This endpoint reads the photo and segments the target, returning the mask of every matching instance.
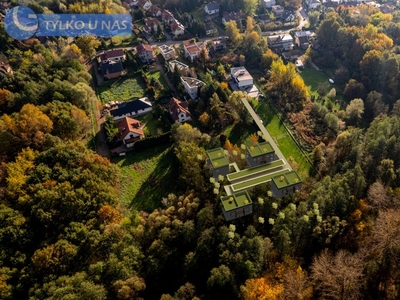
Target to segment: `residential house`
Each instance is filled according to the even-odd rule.
[[[167,45],[163,45],[159,46],[160,51],[163,57],[166,61],[174,58],[175,56],[175,50],[171,47]]]
[[[155,18],[151,18],[153,19],[147,19],[145,20],[145,24],[143,28],[143,31],[148,34],[151,34],[157,32],[158,27],[159,23],[157,19]]]
[[[99,63],[105,63],[109,61],[122,61],[126,59],[126,56],[123,49],[113,49],[102,53],[99,55],[98,55],[97,59]]]
[[[175,72],[175,69],[178,69],[183,76],[187,76],[189,73],[189,66],[183,63],[176,60],[173,60],[169,62],[169,67],[171,72]]]
[[[167,25],[168,25],[175,19],[172,13],[167,10],[163,10],[161,16],[162,22]]]
[[[253,210],[253,204],[251,199],[247,191],[241,191],[243,192],[238,192],[234,194],[221,197],[220,199],[222,206],[222,210],[224,217],[226,221],[230,221],[244,216],[252,214]]]
[[[2,1],[0,3],[0,12],[5,15],[6,15],[7,12],[13,7],[11,3],[12,2]]]
[[[190,40],[183,41],[183,45],[185,53],[185,57],[189,59],[192,62],[197,58],[199,57],[201,50],[197,43],[192,39]]]
[[[173,97],[172,97],[168,105],[167,109],[169,113],[170,117],[173,121],[175,123],[181,123],[185,122],[190,121],[192,120],[190,110],[189,112],[188,106],[188,102],[179,100]]]
[[[212,46],[214,51],[222,51],[226,49],[226,45],[225,41],[221,38],[217,38],[219,39],[213,39],[212,42]]]
[[[126,102],[118,103],[117,108],[110,110],[110,114],[113,116],[114,120],[118,120],[126,117],[133,116],[139,116],[147,113],[151,111],[152,110],[152,106],[148,98],[144,96],[144,98],[139,99],[128,102]]]
[[[285,62],[293,62],[297,60],[301,55],[301,52],[297,50],[291,50],[293,51],[284,52],[283,51],[282,56]]]
[[[227,158],[223,149],[221,148],[218,148],[206,151],[207,159],[206,161],[212,175],[216,181],[219,181],[219,176],[225,176],[229,174],[229,162]]]
[[[272,6],[276,5],[276,1],[274,0],[263,0],[264,6],[266,8],[272,8]]]
[[[118,132],[118,136],[119,140],[123,142],[124,145],[128,148],[129,148],[133,147],[134,143],[139,140],[144,138],[145,136],[143,130],[144,126],[146,125],[137,120],[129,117],[123,117],[117,124]]]
[[[190,77],[181,77],[181,81],[186,91],[193,100],[197,99],[198,97],[199,88],[204,85],[205,85],[205,83],[198,79]]]
[[[269,14],[261,14],[263,15],[259,15],[258,18],[260,22],[267,23],[271,22],[271,19]]]
[[[276,52],[281,52],[291,50],[293,47],[293,39],[291,35],[287,34],[283,35],[277,35],[269,36],[267,37],[268,45],[270,48]]]
[[[104,63],[103,62],[101,63],[99,68],[100,72],[105,80],[114,79],[112,78],[117,78],[124,74],[124,71],[123,66],[121,61],[108,61]]]
[[[293,22],[296,18],[296,17],[293,13],[286,11],[279,17],[277,18],[281,19],[284,23],[289,22]]]
[[[206,36],[207,35],[213,35],[217,33],[218,32],[216,28],[214,26],[212,22],[209,22],[205,23]]]
[[[278,159],[277,155],[276,155],[274,150],[270,143],[266,141],[250,147],[246,147],[246,160],[248,164],[250,167],[254,167],[265,164],[269,163]]]
[[[12,75],[13,73],[11,66],[8,63],[4,62],[0,62],[0,73],[1,73],[5,75],[9,75],[8,74]]]
[[[286,173],[282,175],[278,175],[272,178],[270,185],[273,197],[280,198],[294,193],[300,191],[302,185],[302,181],[297,172],[293,170]]]
[[[272,8],[272,11],[275,16],[276,17],[280,17],[284,12],[284,8],[280,5],[274,5],[270,8]]]
[[[184,26],[177,20],[175,18],[170,24],[170,28],[172,33],[175,37],[178,36],[183,35],[185,30]]]
[[[140,8],[141,8],[146,11],[149,10],[152,5],[151,1],[149,0],[140,0],[138,1],[136,6]]]
[[[210,15],[219,13],[220,7],[218,3],[214,1],[210,3],[209,3],[205,6],[205,10],[206,14]]]
[[[136,47],[138,56],[140,59],[142,63],[149,63],[153,61],[155,57],[154,54],[153,50],[151,46],[147,44],[140,44],[140,45]]]
[[[245,67],[234,67],[236,68],[231,68],[231,76],[232,80],[236,83],[238,89],[243,90],[245,90],[252,87],[253,85],[253,78],[250,74],[246,69]]]
[[[309,0],[308,3],[308,9],[310,10],[317,9],[321,4],[320,0]]]
[[[309,39],[312,35],[313,34],[309,31],[299,31],[294,33],[294,42],[296,46],[305,49],[307,49],[310,43],[309,44]]]
[[[379,6],[379,10],[384,14],[391,14],[393,13],[395,8],[393,7],[395,6],[390,6],[386,4],[382,4]]]
[[[229,12],[229,13],[225,11],[223,14],[222,21],[223,25],[224,24],[232,20],[233,21],[237,21],[241,20],[245,18],[245,14],[243,14],[240,12]]]
[[[134,0],[124,0],[123,4],[124,6],[125,7],[129,9],[132,9],[135,5],[138,2]]]
[[[152,5],[147,12],[147,14],[153,17],[160,17],[162,13],[162,10],[156,5]]]

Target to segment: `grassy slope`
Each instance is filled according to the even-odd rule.
[[[145,85],[142,78],[139,76],[132,78],[121,78],[109,84],[107,84],[97,87],[97,93],[102,103],[107,103],[111,101],[128,101],[137,98],[141,98],[145,93]]]
[[[161,200],[174,190],[175,184],[174,184],[177,172],[177,166],[172,148],[168,145],[164,145],[151,148],[138,152],[128,152],[126,157],[113,159],[113,161],[121,170],[121,179],[120,198],[123,204],[127,205],[131,205],[138,210],[144,210],[150,212],[160,206]]]

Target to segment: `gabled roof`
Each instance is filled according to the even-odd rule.
[[[154,27],[156,24],[156,27],[159,23],[157,19],[156,18],[152,18],[150,19],[146,19],[145,21],[145,25],[149,27]]]
[[[161,12],[161,10],[157,5],[153,5],[149,8],[149,12],[154,15],[158,13],[159,12]]]
[[[126,118],[121,119],[117,126],[118,127],[119,137],[121,140],[125,138],[129,133],[134,133],[140,136],[144,135],[143,129],[145,125],[140,123],[141,122],[137,120],[129,117],[124,117]]]
[[[112,59],[118,57],[122,57],[124,54],[124,50],[122,49],[114,49],[102,53],[101,55],[100,53],[100,58],[102,61],[105,60]]]
[[[189,53],[193,53],[200,52],[200,49],[197,44],[192,38],[191,40],[187,40],[182,42],[184,47]]]
[[[175,122],[178,121],[179,121],[179,114],[183,112],[184,114],[185,112],[186,116],[191,116],[191,114],[189,110],[188,109],[188,102],[179,100],[178,99],[173,97],[170,101],[168,107],[170,114],[172,118]]]
[[[244,18],[243,14],[239,12],[229,12],[229,13],[225,11],[223,14],[223,18],[224,18],[226,22],[232,21],[230,20],[236,21],[241,19]]]
[[[108,61],[108,62],[100,64],[100,70],[102,75],[117,73],[122,72],[123,70],[123,66],[121,62],[120,61],[116,62],[112,61]]]
[[[153,50],[151,46],[147,44],[141,44],[139,45],[138,45],[136,49],[138,54],[140,55],[141,54],[145,52],[152,52]]]
[[[220,6],[217,2],[213,1],[214,2],[209,3],[206,5],[209,11],[213,10],[217,10],[218,9],[219,11]]]
[[[184,26],[178,21],[176,19],[172,21],[170,25],[170,28],[172,32],[174,32],[179,29],[184,30]]]
[[[167,10],[163,10],[162,14],[161,16],[163,20],[169,20],[170,18],[174,18],[173,14]]]
[[[148,108],[152,107],[150,106],[152,105],[148,102],[144,100],[147,98],[140,98],[142,99],[132,100],[134,101],[120,103],[116,109],[112,110],[110,110],[110,114],[115,117],[116,116],[120,116],[129,113]]]

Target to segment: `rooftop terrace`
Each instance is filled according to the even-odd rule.
[[[215,149],[214,149],[207,151],[207,155],[211,163],[213,168],[218,168],[223,167],[229,165],[228,159],[226,157],[223,149],[221,148],[217,148]]]
[[[252,201],[247,192],[248,191],[243,191],[235,194],[222,197],[221,196],[221,201],[226,212],[242,207],[247,206],[252,204]]]
[[[247,189],[260,184],[266,183],[272,180],[273,177],[278,177],[288,172],[289,170],[290,169],[286,169],[281,171],[280,171],[269,174],[264,175],[253,179],[242,182],[236,184],[232,184],[231,187],[232,191],[235,192],[245,189]]]
[[[233,181],[241,178],[266,172],[277,167],[285,165],[283,160],[278,160],[267,164],[263,165],[243,170],[238,172],[232,173],[227,175],[227,178],[229,181]]]
[[[275,152],[273,148],[269,142],[267,141],[265,142],[263,142],[256,145],[255,146],[247,147],[247,149],[249,153],[252,157],[256,157],[261,155],[273,153]]]
[[[272,179],[275,184],[279,190],[280,189],[285,188],[293,185],[298,184],[302,182],[301,179],[295,170],[291,171],[281,175],[276,174]]]

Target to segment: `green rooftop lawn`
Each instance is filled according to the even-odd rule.
[[[170,193],[175,193],[176,179],[176,175],[178,171],[178,165],[172,149],[169,145],[161,145],[141,151],[127,153],[126,157],[120,157],[112,159],[112,162],[116,164],[121,170],[121,181],[119,192],[120,198],[123,204],[130,206],[137,210],[143,210],[151,212],[158,207],[160,207],[162,198],[167,196]]]
[[[263,165],[252,168],[246,169],[239,172],[234,173],[230,174],[227,175],[228,180],[232,181],[240,178],[255,174],[260,172],[264,172],[275,167],[284,165],[284,164],[283,160],[279,160]]]
[[[224,150],[221,148],[216,148],[218,149],[214,149],[207,151],[207,154],[210,160],[213,167],[216,168],[222,167],[228,165],[229,163],[224,153]]]
[[[238,208],[251,204],[252,202],[246,190],[245,192],[240,192],[236,194],[228,196],[221,198],[221,201],[224,207],[224,211],[229,211]]]
[[[277,187],[279,189],[280,189],[296,184],[301,182],[301,180],[296,171],[292,171],[287,173],[286,174],[274,176],[272,179]]]
[[[130,78],[123,77],[111,82],[107,83],[96,88],[96,91],[102,103],[107,103],[113,101],[129,101],[133,99],[141,98],[145,96],[145,91],[146,87],[143,80],[139,75],[134,77]]]
[[[272,177],[279,176],[283,175],[284,174],[290,170],[286,169],[285,170],[266,175],[255,178],[250,180],[235,184],[232,185],[232,189],[233,191],[237,191],[245,188],[249,188],[253,186],[271,181]]]
[[[260,144],[249,147],[247,147],[248,150],[251,156],[254,157],[274,152],[274,150],[269,142],[268,141],[266,142],[260,143]]]

